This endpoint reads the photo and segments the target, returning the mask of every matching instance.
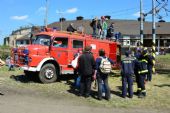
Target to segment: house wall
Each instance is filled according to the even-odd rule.
[[[16,42],[17,39],[19,39],[24,36],[30,33],[31,32],[31,28],[26,28],[28,29],[22,29],[14,31],[11,35],[10,34],[8,41],[7,38],[4,42],[5,45],[12,47],[15,47],[19,44],[17,43],[22,43],[22,41],[20,42]],[[24,44],[28,42],[27,41],[23,41]]]

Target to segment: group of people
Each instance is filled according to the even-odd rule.
[[[107,21],[108,19],[104,17],[106,16],[101,16],[101,19],[98,19],[97,17],[93,19],[91,23],[90,24],[91,28],[92,26],[93,32],[92,36],[95,37],[99,37],[101,39],[106,39],[106,36],[108,38],[112,38],[114,35],[114,23],[113,21],[109,27]]]
[[[76,68],[76,73],[78,72],[79,77],[80,75],[80,79],[79,96],[83,96],[88,97],[91,95],[91,87],[92,81],[96,80],[97,81],[98,91],[98,95],[97,93],[98,100],[102,100],[103,96],[103,92],[105,94],[104,98],[109,101],[111,97],[110,90],[108,82],[109,73],[111,72],[111,69],[114,64],[114,62],[109,58],[105,55],[105,50],[103,49],[99,49],[98,54],[98,58],[94,59],[93,53],[91,52],[92,48],[91,46],[86,46],[81,54],[78,59],[78,65]],[[133,93],[134,95],[133,88],[133,77],[135,74],[137,86],[137,92],[136,92],[139,98],[142,98],[146,96],[146,92],[145,83],[147,81],[151,81],[152,77],[152,66],[153,66],[151,53],[149,54],[147,49],[145,48],[138,48],[133,56],[129,50],[125,52],[125,58],[122,59],[121,64],[122,87],[122,97],[125,98],[127,97],[127,91],[129,95],[129,98],[133,98]]]
[[[111,67],[114,63],[111,59],[105,56],[105,51],[104,49],[100,49],[98,55],[99,53],[99,57],[95,60],[92,51],[91,53],[92,47],[90,46],[86,46],[83,51],[83,53],[79,56],[78,61],[78,66],[76,70],[78,73],[80,77],[80,81],[79,96],[85,96],[86,98],[90,96],[91,94],[91,87],[92,81],[96,80],[97,81],[98,89],[98,99],[101,100],[102,100],[103,87],[104,87],[105,95],[105,99],[109,100],[110,98],[110,89],[108,83],[108,78],[110,71],[112,67]],[[105,71],[105,67],[107,67],[106,69]],[[107,60],[107,64],[106,62]]]
[[[128,84],[128,93],[129,98],[132,98],[134,93],[133,90],[133,75],[135,75],[137,86],[137,90],[136,94],[137,94],[139,98],[144,98],[146,95],[146,90],[145,85],[146,81],[150,81],[152,80],[152,76],[153,60],[152,51],[148,52],[147,48],[137,48],[134,55],[132,55],[130,51],[126,51],[125,54],[126,57],[121,61],[121,67],[122,85],[122,97],[125,98],[127,97],[127,89],[126,85]]]
[[[113,39],[111,38],[116,37],[116,33],[114,31],[115,27],[114,29],[114,22],[111,23],[110,26],[108,25],[107,20],[109,19],[105,18],[105,16],[101,16],[101,19],[98,19],[97,17],[91,20],[93,21],[90,23],[90,25],[93,31],[92,35],[93,37],[97,37],[101,39],[106,39],[106,37],[109,39]],[[70,23],[66,30],[69,32],[75,32],[82,33],[83,35],[84,31],[84,27],[85,26],[81,25],[78,27],[76,29],[73,23]]]

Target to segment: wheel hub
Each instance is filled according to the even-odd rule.
[[[47,69],[45,73],[46,78],[50,79],[53,78],[54,74],[53,70],[49,69]]]

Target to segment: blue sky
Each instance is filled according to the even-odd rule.
[[[49,5],[48,14],[48,23],[50,23],[58,21],[60,17],[61,16],[67,19],[68,20],[74,20],[78,16],[83,16],[85,20],[86,19],[91,19],[97,16],[99,17],[103,15],[110,15],[112,19],[132,19],[134,20],[138,18],[139,14],[139,10],[140,0],[48,0],[49,2],[48,7]],[[21,26],[36,25],[44,25],[45,9],[46,0],[1,0],[0,7],[0,27],[0,44],[3,44],[3,38],[10,35],[12,31],[17,29],[21,27]],[[144,12],[149,12],[151,9],[152,4],[152,0],[143,0]],[[164,17],[163,19],[169,22],[170,22],[170,12],[168,16],[162,11],[161,10],[160,14]],[[148,15],[146,18],[147,21],[151,21],[151,15]],[[167,8],[170,9],[170,0],[169,0]]]

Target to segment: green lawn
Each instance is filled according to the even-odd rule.
[[[160,55],[156,56],[156,60],[159,62],[157,63],[168,64],[170,65],[170,54],[165,54],[167,55]]]
[[[122,108],[131,108],[135,107],[144,108],[151,108],[159,110],[164,109],[170,109],[170,82],[170,73],[166,74],[161,74],[157,73],[156,75],[153,75],[153,79],[152,82],[146,83],[147,97],[143,99],[139,99],[135,94],[133,99],[124,99],[120,97],[121,91],[121,77],[119,76],[112,76],[109,78],[109,82],[112,94],[112,97],[110,101],[106,101],[106,100],[99,101],[94,98],[90,98],[86,99],[85,98],[81,98],[72,93],[69,92],[70,88],[70,84],[68,84],[73,82],[73,80],[63,80],[63,81],[50,84],[41,84],[39,83],[26,81],[26,83],[23,82],[23,81],[11,79],[10,76],[13,75],[16,77],[22,75],[23,75],[23,71],[16,69],[16,71],[8,71],[7,67],[1,67],[0,70],[0,83],[5,85],[22,89],[22,88],[27,89],[33,89],[37,91],[42,93],[47,96],[50,95],[54,96],[59,95],[63,97],[63,98],[76,99],[78,103],[84,102],[90,105],[99,106],[113,107]],[[164,62],[164,64],[169,64],[170,60],[166,60],[170,58],[170,54],[163,56],[158,56],[157,58],[160,62]],[[136,91],[136,83],[134,83],[134,91]]]

